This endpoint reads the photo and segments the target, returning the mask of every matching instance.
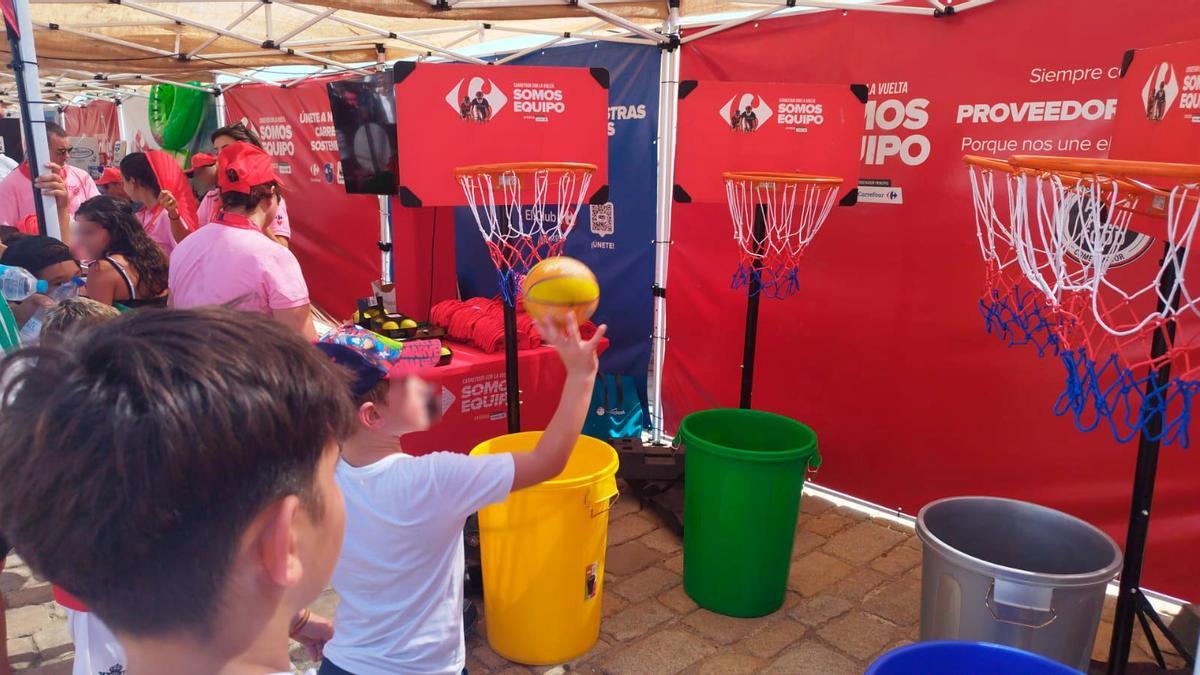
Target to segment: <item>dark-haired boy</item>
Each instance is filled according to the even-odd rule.
[[[129,314],[66,341],[61,349],[40,348],[18,352],[0,365],[0,381],[5,383],[0,412],[0,526],[32,569],[85,602],[112,629],[126,650],[129,674],[250,675],[289,673],[288,636],[298,626],[297,615],[325,588],[337,558],[344,527],[343,502],[333,475],[340,441],[352,430],[354,410],[346,395],[344,374],[291,330],[226,308]]]
[[[473,456],[444,452],[415,458],[402,453],[401,436],[430,428],[434,388],[415,373],[399,369],[386,370],[361,354],[341,345],[322,345],[329,355],[356,374],[352,386],[358,408],[355,433],[344,442],[336,476],[347,503],[347,526],[343,549],[332,581],[340,599],[334,623],[336,630],[326,649],[320,675],[370,675],[432,673],[456,674],[463,671],[466,659],[463,627],[464,525],[468,515],[487,505],[505,500],[509,493],[550,479],[562,471],[580,434],[590,399],[597,367],[597,348],[606,329],[602,325],[590,340],[582,340],[573,318],[563,330],[549,324],[538,325],[544,340],[558,351],[568,371],[558,409],[534,448],[525,453]]]

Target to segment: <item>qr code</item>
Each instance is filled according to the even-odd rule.
[[[610,235],[614,233],[614,208],[612,202],[607,202],[603,204],[594,204],[589,206],[590,210],[590,229],[593,234],[603,237]]]

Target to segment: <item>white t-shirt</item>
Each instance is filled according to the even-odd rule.
[[[468,516],[484,506],[504,500],[511,491],[515,471],[511,453],[476,457],[446,452],[417,457],[397,453],[368,466],[354,467],[340,460],[335,474],[346,503],[346,528],[342,551],[331,582],[339,596],[333,639],[324,648],[324,657],[339,667],[357,675],[461,673],[466,657],[462,620],[464,560],[463,527]]]
[[[0,181],[19,166],[19,163],[4,155],[0,155]]]

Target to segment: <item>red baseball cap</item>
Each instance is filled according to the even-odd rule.
[[[215,165],[218,161],[214,155],[206,153],[196,153],[191,157],[190,164],[190,168],[184,172],[191,177],[195,170]]]
[[[217,181],[220,192],[234,192],[249,194],[253,186],[276,182],[282,185],[282,181],[275,173],[273,159],[263,150],[251,144],[243,142],[236,142],[222,148],[217,159]]]
[[[123,177],[119,169],[115,167],[105,167],[103,170],[102,175],[95,181],[96,185],[104,185],[123,182]]]

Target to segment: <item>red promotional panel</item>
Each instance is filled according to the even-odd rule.
[[[911,515],[932,499],[953,495],[990,494],[1029,500],[1081,516],[1123,542],[1137,447],[1118,444],[1103,430],[1081,434],[1070,416],[1057,417],[1052,410],[1063,388],[1064,364],[1027,346],[1010,348],[985,330],[978,304],[985,277],[962,154],[1047,154],[1103,157],[1108,153],[1119,93],[1122,55],[1131,48],[1175,42],[1200,36],[1200,20],[1190,0],[1131,3],[1115,0],[1058,0],[1054,16],[1070,16],[1069,28],[1050,18],[1040,0],[1006,0],[937,19],[862,12],[824,12],[748,24],[684,45],[682,79],[742,81],[864,82],[869,87],[857,207],[834,210],[799,266],[800,293],[787,301],[762,303],[753,404],[809,423],[819,433],[824,462],[819,482]],[[737,402],[746,296],[728,288],[737,248],[729,245],[729,210],[715,205],[682,204],[675,206],[667,300],[670,339],[664,373],[664,409],[671,431],[688,412]],[[1144,580],[1147,587],[1184,597],[1200,598],[1200,581],[1192,562],[1200,553],[1200,514],[1195,497],[1200,465],[1195,451],[1163,448]]]
[[[722,175],[725,171],[799,173],[843,178],[839,199],[856,188],[864,123],[863,108],[867,101],[867,88],[863,85],[801,84],[792,83],[697,81],[680,82],[675,200],[705,203],[725,203],[727,194]]]
[[[1132,50],[1127,53],[1121,82],[1118,110],[1113,132],[1112,158],[1147,161],[1186,163],[1200,163],[1200,39],[1161,46]]]
[[[346,195],[340,167],[337,141],[324,79],[314,78],[287,89],[263,85],[242,85],[226,91],[227,117],[230,123],[241,121],[257,131],[266,149],[276,160],[277,171],[285,183],[284,193],[292,229],[291,248],[301,264],[313,303],[340,318],[348,318],[354,308],[355,299],[371,294],[371,282],[380,278],[379,227],[379,204],[377,196]]]
[[[603,69],[398,62],[394,67],[397,135],[399,152],[399,196],[405,206],[448,206],[465,204],[463,190],[455,178],[455,168],[481,164],[523,162],[573,162],[597,165],[591,184],[593,193],[607,183],[608,115],[608,72]]]
[[[455,355],[451,364],[435,370],[431,380],[441,388],[442,419],[430,430],[405,436],[402,441],[406,454],[421,455],[439,451],[468,452],[482,441],[507,433],[505,359],[503,352],[488,354],[458,343],[451,343]],[[556,409],[566,374],[561,360],[551,347],[542,347],[521,352],[519,356],[519,380],[523,390],[532,394],[523,397],[521,409],[524,427],[530,429],[543,429],[548,424]]]

